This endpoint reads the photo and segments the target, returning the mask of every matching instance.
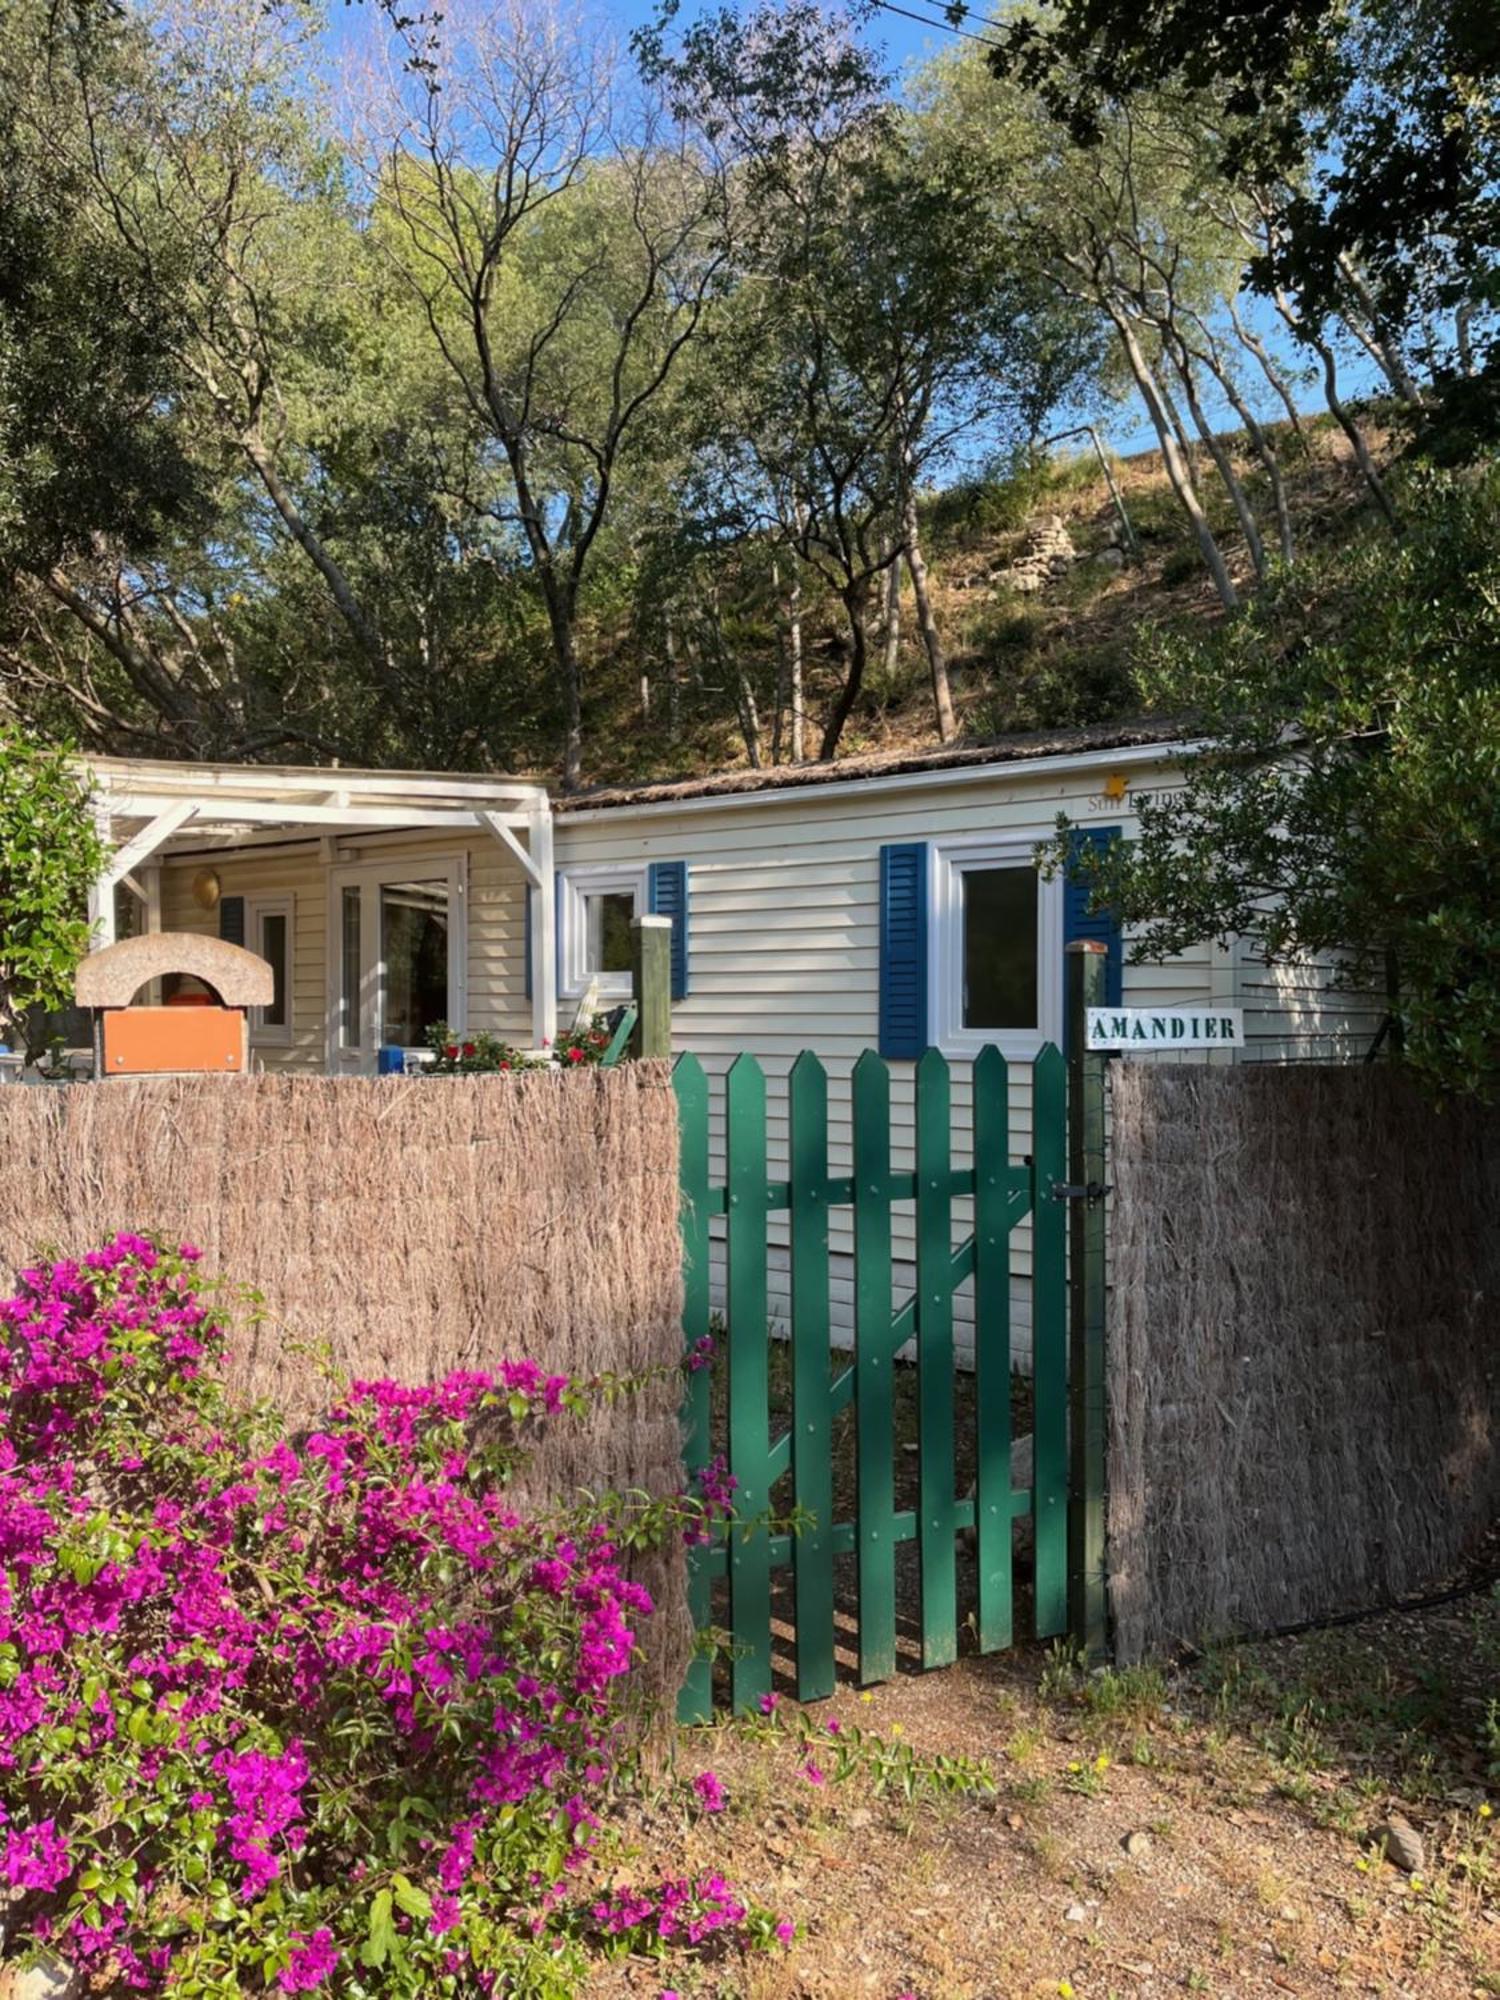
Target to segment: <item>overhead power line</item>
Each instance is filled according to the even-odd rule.
[[[964,39],[993,50],[1001,50],[1005,46],[999,41],[959,25],[951,19],[936,17],[896,4],[896,0],[872,0],[872,4],[879,10],[939,31],[959,39]]]

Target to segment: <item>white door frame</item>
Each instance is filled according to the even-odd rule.
[[[452,851],[420,856],[394,855],[333,867],[329,872],[327,910],[326,1058],[328,1074],[373,1074],[377,1051],[384,1038],[385,968],[380,948],[379,891],[382,884],[419,880],[445,883],[449,898],[449,1021],[457,1030],[467,1026],[467,852]],[[343,1048],[340,1038],[342,1007],[342,897],[345,887],[358,887],[361,893],[361,1018],[367,1036],[358,1048]]]

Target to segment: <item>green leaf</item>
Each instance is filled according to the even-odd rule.
[[[382,1888],[371,1901],[367,1937],[359,1955],[362,1963],[377,1970],[384,1966],[397,1940],[397,1934],[393,1921],[393,1895],[390,1888]]]

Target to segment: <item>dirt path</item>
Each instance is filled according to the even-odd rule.
[[[896,1682],[804,1711],[784,1700],[772,1718],[688,1733],[679,1751],[678,1778],[712,1767],[730,1795],[723,1814],[694,1818],[671,1783],[640,1814],[618,1876],[721,1866],[743,1892],[798,1923],[798,1939],[782,1954],[713,1964],[634,1960],[600,1969],[591,1993],[705,2000],[1108,2000],[1190,1993],[1230,1996],[1347,1993],[1445,2000],[1500,1991],[1500,1599],[1477,1593],[1446,1607],[1225,1653],[1177,1674],[1076,1674],[1064,1660],[1035,1649]],[[1369,1830],[1395,1807],[1419,1830],[1426,1853],[1411,1875],[1369,1851]],[[941,1758],[983,1759],[994,1784],[962,1764],[944,1771]]]

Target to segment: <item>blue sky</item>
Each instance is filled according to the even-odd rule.
[[[940,51],[953,48],[958,38],[941,16],[942,0],[880,0],[867,33],[897,81]],[[1107,443],[1123,455],[1155,447],[1157,439],[1136,397],[1091,413]],[[1270,303],[1249,297],[1243,301],[1243,314],[1287,373],[1294,377],[1307,371],[1307,357],[1291,342]],[[632,29],[655,18],[656,0],[582,0],[582,11],[593,18],[616,26],[623,41]],[[1365,356],[1357,350],[1340,354],[1340,385],[1345,397],[1357,399],[1376,388],[1375,371]],[[329,40],[335,47],[349,35],[358,33],[369,17],[361,6],[331,8],[328,16]],[[1282,414],[1251,361],[1243,374],[1243,386],[1254,408],[1272,417]],[[1313,413],[1325,408],[1315,384],[1294,388],[1299,406]],[[683,0],[678,20],[687,21],[722,0]],[[1227,428],[1236,422],[1225,404],[1209,402],[1210,420]],[[1081,412],[1059,411],[1054,427],[1059,430],[1079,421]],[[987,456],[984,439],[976,439],[972,459],[978,463]],[[1074,440],[1068,450],[1088,449],[1086,440]]]

